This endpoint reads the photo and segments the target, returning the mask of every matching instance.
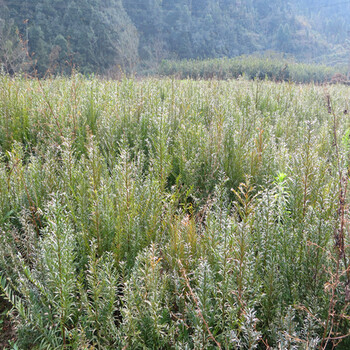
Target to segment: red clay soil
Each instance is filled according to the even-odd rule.
[[[14,341],[15,339],[15,330],[13,325],[10,320],[6,315],[6,311],[10,309],[11,307],[9,303],[2,298],[0,296],[0,349],[4,349],[9,348],[9,341]]]

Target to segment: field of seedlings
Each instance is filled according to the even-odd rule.
[[[11,321],[11,348],[18,349],[279,349],[349,349],[350,313],[350,238],[349,234],[350,88],[338,85],[322,86],[247,80],[203,81],[164,79],[127,79],[112,81],[76,76],[42,80],[0,76],[0,273],[1,305],[9,301],[13,307],[8,318],[1,317],[0,328]]]
[[[318,64],[311,64],[299,63],[280,57],[271,55],[271,57],[247,56],[240,56],[232,58],[224,58],[201,60],[163,60],[157,70],[157,73],[163,76],[172,76],[174,75],[178,78],[203,79],[236,79],[243,76],[248,79],[253,79],[258,78],[262,80],[266,79],[276,81],[284,81],[298,83],[309,83],[313,82],[319,84],[327,82],[340,82],[347,83],[347,69],[344,65],[334,66],[329,66]]]

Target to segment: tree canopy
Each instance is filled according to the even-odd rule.
[[[105,73],[119,66],[124,70],[133,70],[139,63],[156,64],[165,58],[191,59],[204,58],[229,57],[271,50],[285,53],[303,61],[336,62],[345,58],[345,43],[348,36],[348,20],[346,15],[350,10],[350,3],[335,3],[331,1],[301,0],[292,1],[276,0],[93,0],[57,0],[53,2],[49,0],[0,0],[0,34],[1,38],[0,45],[0,61],[5,71],[17,71],[23,59],[23,49],[27,49],[33,67],[41,76],[47,72],[68,72],[74,67],[85,73]]]

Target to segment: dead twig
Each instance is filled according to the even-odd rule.
[[[179,265],[181,269],[181,273],[185,281],[191,297],[196,306],[197,312],[197,313],[201,319],[208,333],[210,338],[217,346],[220,350],[222,349],[221,345],[220,344],[215,338],[210,330],[209,326],[204,317],[201,311],[198,300],[193,291],[190,285],[189,280],[186,274],[186,272],[180,260],[178,260]]]

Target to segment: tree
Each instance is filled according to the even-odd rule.
[[[26,53],[26,49],[24,41],[20,37],[18,29],[15,25],[13,20],[8,18],[8,9],[2,1],[0,1],[0,14],[1,12],[0,21],[0,70],[3,70],[4,72],[12,75],[21,71],[25,70]]]
[[[276,47],[279,51],[286,52],[290,52],[292,49],[291,37],[290,30],[288,24],[283,25],[281,24],[276,34]]]
[[[15,20],[22,34],[28,37],[28,51],[34,62],[34,69],[42,76],[48,71],[52,73],[69,71],[74,66],[84,73],[90,73],[95,72],[104,73],[118,66],[129,69],[137,63],[138,55],[137,50],[138,36],[136,28],[132,23],[123,7],[121,0],[69,0],[65,1],[37,0],[23,1],[19,4],[6,0],[9,10],[9,16]]]
[[[189,58],[193,57],[192,32],[192,19],[190,10],[188,4],[188,0],[175,0],[171,1],[164,1],[163,4],[165,11],[164,22],[167,23],[165,30],[167,35],[166,38],[168,45],[169,50],[177,54],[179,58]]]
[[[150,61],[151,60],[159,60],[159,54],[164,49],[166,38],[164,18],[164,14],[162,6],[162,1],[158,0],[123,0],[123,5],[128,15],[135,26],[140,38],[138,51],[141,59]]]

